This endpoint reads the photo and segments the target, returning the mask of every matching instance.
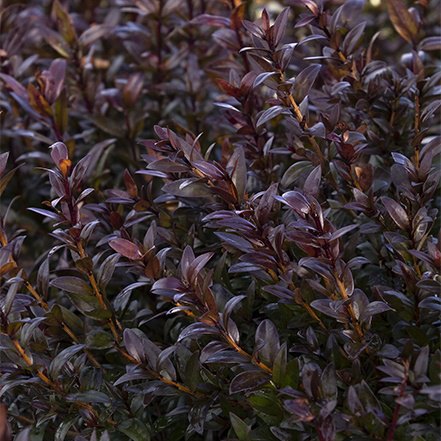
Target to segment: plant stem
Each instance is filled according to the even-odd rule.
[[[27,355],[24,349],[21,345],[17,339],[13,338],[12,341],[13,344],[20,356],[28,367],[33,368],[34,366],[32,359]],[[43,371],[37,370],[36,374],[44,383],[59,393],[61,390],[60,386],[49,379]]]
[[[250,354],[244,350],[227,334],[223,334],[224,337],[227,343],[237,352],[247,358],[249,358],[252,363],[267,373],[272,374],[272,369],[269,367],[264,363],[257,360]]]
[[[302,113],[291,92],[289,92],[288,96],[288,100],[290,105],[297,120],[304,129],[309,129],[308,123],[304,120],[304,116]],[[314,151],[319,159],[321,165],[324,166],[325,162],[325,159],[321,150],[320,146],[312,135],[307,135],[308,139],[312,146]],[[280,69],[279,73],[281,82],[285,82],[285,75]]]
[[[167,378],[154,371],[132,356],[122,347],[118,346],[117,349],[120,354],[130,362],[136,365],[140,366],[147,371],[149,375],[167,385],[172,386],[185,393],[193,396],[199,398],[203,396],[199,392],[193,391],[186,386],[182,384]]]
[[[108,321],[109,327],[116,342],[119,343],[121,339],[120,332],[122,330],[122,326],[116,318],[114,312],[107,302],[105,297],[103,293],[99,290],[98,284],[94,275],[92,271],[89,271],[87,274],[88,279],[91,286],[97,299],[99,304],[103,310],[111,312],[112,316]],[[77,245],[78,252],[81,258],[87,258],[88,256],[81,242],[78,242]]]
[[[351,318],[351,321],[355,330],[355,331],[360,339],[363,340],[364,338],[364,334],[358,321],[356,317],[355,312],[352,305],[348,303],[347,308],[347,309]],[[348,300],[349,298],[346,292],[346,289],[343,283],[340,279],[337,274],[334,274],[340,295],[343,300]]]
[[[34,298],[37,302],[45,311],[49,311],[49,305],[35,289],[29,281],[25,279],[24,283],[25,287]],[[66,334],[71,338],[74,343],[78,343],[79,339],[78,338],[68,325],[63,322],[61,322],[62,327]],[[84,351],[91,362],[96,368],[100,368],[101,366],[94,356],[93,356],[88,349],[84,349]],[[0,238],[1,245],[4,247],[7,245],[8,241],[4,233]],[[17,263],[11,255],[10,262],[14,263],[16,268],[18,267]]]
[[[398,421],[401,406],[399,403],[395,403],[395,406],[391,421],[391,422],[388,429],[386,441],[392,441],[394,438],[395,433]],[[399,397],[402,397],[404,393],[407,381],[406,378],[401,385],[399,395]]]

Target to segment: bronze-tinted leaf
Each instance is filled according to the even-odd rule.
[[[415,43],[418,31],[418,28],[411,14],[408,10],[403,0],[387,0],[387,6],[390,19],[395,29],[401,37],[409,43]]]

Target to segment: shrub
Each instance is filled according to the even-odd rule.
[[[192,0],[34,1],[21,4],[7,1],[1,16],[2,145],[6,150],[0,157],[0,192],[2,199],[0,234],[0,397],[0,434],[6,441],[5,404],[16,441],[153,440],[438,440],[439,431],[440,371],[439,328],[440,294],[439,179],[440,36],[436,2],[418,1],[409,10],[402,0],[380,2],[299,0],[267,3],[268,11],[256,2]]]

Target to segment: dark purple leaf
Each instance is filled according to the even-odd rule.
[[[256,123],[257,128],[263,125],[270,120],[281,114],[285,110],[283,107],[279,106],[273,106],[261,113]]]
[[[112,278],[116,265],[119,259],[119,254],[114,254],[107,257],[102,263],[97,275],[98,284],[104,289]]]
[[[276,72],[264,72],[256,76],[253,84],[253,88],[257,88],[260,84],[264,83],[268,78],[272,78],[274,76],[279,74]]]
[[[287,7],[278,15],[272,27],[272,31],[273,39],[274,46],[278,46],[279,44],[282,40],[286,30],[290,9],[291,8]]]
[[[42,216],[47,217],[50,219],[53,219],[59,222],[64,219],[58,214],[53,212],[54,211],[45,210],[42,208],[28,208],[29,211],[33,211],[35,213],[41,214]]]
[[[236,188],[237,192],[238,200],[243,201],[246,188],[247,180],[247,168],[244,151],[239,147],[235,149],[235,150],[229,161],[227,166],[227,170]]]
[[[203,323],[193,323],[185,328],[180,334],[177,341],[181,341],[187,338],[193,338],[197,337],[201,335],[210,334],[214,335],[219,334],[219,330],[216,327],[207,325]]]
[[[230,19],[222,16],[218,16],[207,14],[203,14],[194,18],[191,22],[191,23],[199,25],[206,25],[215,27],[228,28],[230,27]]]
[[[223,319],[225,328],[227,324],[231,314],[236,307],[242,300],[246,298],[246,296],[244,295],[240,295],[230,299],[225,305],[223,315]]]
[[[428,346],[424,346],[420,351],[416,359],[413,370],[415,375],[415,378],[418,379],[426,376],[429,363],[429,355],[430,351]]]
[[[49,372],[52,378],[57,378],[60,373],[62,369],[71,358],[78,353],[84,349],[84,344],[76,344],[65,349],[58,353],[56,357],[51,361],[49,368]]]
[[[264,384],[268,382],[269,379],[267,375],[260,371],[246,371],[240,373],[234,377],[230,384],[229,390],[230,394],[243,393],[247,393],[257,389]]]
[[[185,290],[185,287],[179,279],[172,277],[163,278],[155,282],[150,290],[155,294],[162,295],[168,295],[172,296],[176,293]]]
[[[245,252],[249,252],[253,250],[251,243],[244,238],[232,233],[217,232],[213,233],[220,238],[223,242],[241,251]]]
[[[124,345],[130,355],[140,362],[146,362],[153,369],[157,368],[156,367],[157,358],[161,351],[154,343],[150,341],[147,337],[141,330],[137,329],[125,329],[123,336]]]
[[[279,335],[277,329],[272,321],[265,319],[259,325],[256,331],[255,338],[255,342],[254,353],[258,355],[258,358],[271,365],[272,365],[275,358],[280,349]]]
[[[75,294],[91,294],[92,290],[88,283],[82,279],[77,277],[69,276],[61,276],[51,281],[50,285],[59,289]]]
[[[427,37],[422,40],[419,44],[419,48],[424,51],[437,51],[441,50],[441,36],[434,36],[432,37]]]
[[[300,102],[308,95],[321,69],[321,64],[311,64],[300,72],[296,77],[294,84],[294,94],[297,101]]]
[[[3,173],[6,168],[7,162],[9,156],[9,152],[5,152],[5,153],[0,154],[0,177],[1,177]]]
[[[403,230],[407,230],[410,224],[408,216],[406,212],[402,206],[394,200],[388,197],[384,196],[381,200],[387,211],[390,216],[399,227]]]
[[[13,92],[17,94],[17,96],[18,96],[24,100],[28,100],[27,99],[28,94],[25,87],[23,86],[11,76],[3,73],[0,73],[0,77]]]
[[[358,225],[354,224],[343,227],[332,233],[331,234],[329,239],[331,240],[335,240],[339,238],[358,227]]]
[[[364,31],[366,26],[366,22],[361,22],[349,31],[345,37],[342,47],[344,54],[352,54]]]
[[[304,185],[303,190],[304,188],[304,192],[316,197],[317,196],[319,191],[322,173],[321,170],[321,166],[316,166],[311,172],[306,179]]]

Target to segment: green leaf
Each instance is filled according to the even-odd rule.
[[[99,350],[108,349],[114,346],[114,342],[113,337],[108,333],[104,331],[100,330],[95,330],[88,334],[86,338],[86,344],[88,348],[93,349]]]
[[[77,38],[75,29],[73,25],[72,20],[69,14],[59,1],[60,0],[55,0],[53,4],[53,12],[55,16],[60,33],[68,44],[72,45],[76,42]]]
[[[294,388],[297,388],[299,383],[300,369],[298,359],[293,359],[288,362],[285,376],[283,380],[283,386],[290,386]]]
[[[88,317],[93,318],[97,320],[105,320],[111,318],[111,311],[107,310],[103,310],[96,297],[92,295],[82,294],[68,294],[67,295],[76,308],[82,313]]]
[[[191,356],[187,362],[185,373],[185,382],[191,390],[195,390],[197,386],[201,380],[200,372],[201,368],[199,360],[199,351],[195,351]]]
[[[128,436],[130,440],[137,441],[150,441],[151,437],[150,428],[144,423],[138,419],[132,418],[134,419],[129,419],[124,421],[118,425],[118,430]]]
[[[270,416],[277,417],[283,417],[283,410],[276,395],[275,389],[271,390],[265,389],[266,390],[259,391],[249,397],[249,401],[252,407],[259,412],[263,413]]]
[[[287,386],[284,381],[286,376],[287,364],[287,348],[285,342],[281,347],[274,360],[272,373],[274,382],[277,386],[282,387]]]
[[[240,441],[250,441],[250,426],[249,426],[240,418],[236,415],[234,413],[230,412],[229,417],[230,415],[230,420],[235,433],[239,440]]]

